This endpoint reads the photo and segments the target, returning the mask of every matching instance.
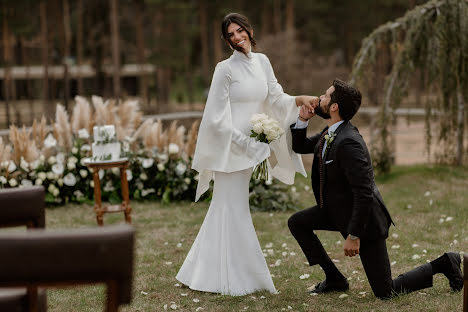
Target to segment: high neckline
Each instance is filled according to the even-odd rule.
[[[252,61],[253,54],[250,49],[246,56],[244,53],[243,53],[237,50],[234,50],[233,54],[235,57],[248,62]]]

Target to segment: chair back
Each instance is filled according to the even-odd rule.
[[[34,186],[32,187],[16,188],[4,189],[0,190],[0,227],[5,227],[25,225],[29,228],[45,228],[45,191],[43,186]]]
[[[0,233],[0,268],[0,286],[12,287],[21,286],[53,286],[98,283],[107,283],[107,311],[117,311],[119,305],[129,303],[131,299],[133,268],[134,229],[129,225],[119,225],[100,228],[60,231],[31,230],[24,233]]]

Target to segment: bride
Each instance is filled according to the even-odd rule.
[[[284,129],[288,130],[290,124],[294,123],[298,115],[298,106],[306,105],[310,110],[313,96],[298,96],[294,97],[284,93],[275,76],[268,58],[263,54],[251,52],[251,48],[255,46],[252,27],[245,16],[232,12],[223,19],[221,27],[223,37],[234,51],[231,57],[217,64],[213,77],[204,113],[201,123],[192,167],[199,172],[196,202],[209,187],[210,180],[214,179],[213,197],[209,209],[199,232],[176,278],[181,282],[194,290],[218,293],[235,296],[244,295],[260,290],[276,291],[252,222],[249,206],[249,183],[253,167],[270,156],[270,149],[275,154],[276,164],[271,170],[271,174],[284,183],[293,184],[296,171],[306,175],[300,156],[291,151],[291,132],[286,130],[284,136],[270,144],[262,143],[249,137],[251,128],[250,119],[253,114],[264,113],[278,120]]]

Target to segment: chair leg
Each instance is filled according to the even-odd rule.
[[[112,280],[107,282],[107,295],[106,312],[118,312],[119,303],[118,302],[118,285],[116,281]]]
[[[38,304],[38,290],[37,286],[28,286],[27,289],[28,310],[30,312],[37,312],[39,311]]]

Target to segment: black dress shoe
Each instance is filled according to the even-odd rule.
[[[460,270],[461,259],[460,255],[458,253],[450,252],[444,254],[447,255],[447,256],[449,260],[445,269],[443,273],[447,278],[449,281],[450,286],[453,291],[461,291],[463,287],[463,279],[461,269]]]
[[[336,291],[345,291],[349,289],[349,284],[347,280],[345,279],[341,279],[343,280],[332,280],[328,281],[328,280],[323,281],[316,285],[315,289],[308,292],[311,293],[318,293],[316,294],[325,293]]]

